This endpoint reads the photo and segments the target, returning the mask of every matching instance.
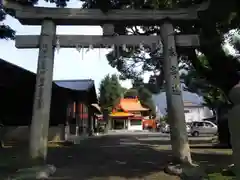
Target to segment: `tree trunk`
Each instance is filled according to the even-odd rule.
[[[231,147],[230,134],[228,123],[228,119],[227,115],[229,108],[226,103],[225,105],[221,105],[218,109],[216,114],[218,118],[217,117],[218,133],[218,140],[220,145],[226,147]]]
[[[3,137],[4,138],[3,136],[5,135],[2,133],[3,129],[3,126],[0,126],[0,141],[1,145],[0,143],[0,149],[4,147]]]
[[[225,146],[231,148],[230,133],[228,125],[228,119],[226,118],[222,118],[224,119],[219,119],[218,122],[218,139],[221,146]]]
[[[103,120],[106,124],[106,127],[105,132],[108,132],[110,129],[111,128],[110,125],[109,118],[110,120],[109,115],[109,113],[108,109],[104,109],[103,112]]]
[[[168,23],[164,23],[161,27],[161,36],[163,45],[164,61],[164,72],[166,83],[166,87],[167,105],[169,121],[170,126],[171,140],[172,150],[174,158],[174,162],[178,164],[192,164],[192,162],[189,145],[188,141],[188,137],[186,129],[186,125],[184,111],[181,88],[179,73],[178,64],[178,58],[176,52],[175,39],[174,34],[174,30],[172,24]]]
[[[237,85],[233,87],[229,94],[230,99],[233,103],[234,105],[230,111],[229,110],[228,118],[229,116],[228,121],[231,137],[231,141],[233,153],[233,162],[235,165],[234,173],[236,174],[236,179],[240,179],[240,143],[239,139],[240,133],[239,128],[240,130],[240,123],[239,119],[240,115],[240,84],[237,84]]]

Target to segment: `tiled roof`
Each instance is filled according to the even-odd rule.
[[[85,79],[87,80],[57,80],[53,82],[58,85],[60,87],[69,89],[74,90],[81,91],[85,91],[93,87],[94,85],[94,81],[90,79]]]
[[[149,110],[149,109],[142,107],[142,106],[139,100],[138,99],[134,99],[128,98],[130,99],[126,98],[124,98],[120,100],[120,107],[125,111],[130,111],[128,112],[137,111],[145,111]]]

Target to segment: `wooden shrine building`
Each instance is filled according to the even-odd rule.
[[[10,63],[0,58],[0,120],[2,125],[9,126],[26,126],[30,125],[32,117],[33,103],[36,79],[36,74],[27,70]],[[97,98],[94,82],[93,80],[67,80],[61,81],[54,81],[52,85],[52,98],[50,118],[50,126],[57,126],[61,124],[66,125],[67,121],[70,123],[81,125],[82,124],[86,125],[87,132],[94,128],[93,115],[96,110],[96,108],[91,104],[98,103]],[[74,112],[71,108],[73,109],[73,104],[77,104],[79,110]],[[76,114],[70,113],[72,112]]]

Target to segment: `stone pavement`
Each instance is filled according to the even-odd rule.
[[[54,164],[57,168],[57,170],[53,177],[49,178],[52,180],[56,179],[59,180],[121,180],[130,179],[153,180],[157,179],[170,180],[177,180],[178,178],[174,176],[170,176],[164,173],[163,169],[170,156],[169,151],[160,152],[145,144],[147,143],[142,144],[135,136],[129,135],[119,135],[111,136],[107,135],[88,139],[81,141],[80,144],[68,147],[54,148],[49,148],[48,155],[48,164]]]

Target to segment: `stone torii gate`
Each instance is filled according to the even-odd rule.
[[[25,7],[5,1],[4,6],[7,10],[9,9],[13,12],[15,17],[24,25],[41,25],[41,32],[40,36],[36,35],[22,35],[16,36],[16,47],[21,49],[30,48],[39,48],[38,64],[32,123],[31,126],[31,134],[34,138],[30,142],[30,155],[33,159],[40,158],[45,159],[47,152],[47,140],[49,123],[49,119],[53,70],[54,58],[54,50],[58,42],[62,48],[73,48],[77,46],[84,47],[91,45],[95,48],[104,48],[111,45],[120,46],[124,45],[131,46],[137,46],[141,43],[148,46],[153,47],[161,41],[163,45],[167,101],[167,105],[170,115],[170,124],[173,135],[171,138],[176,139],[177,144],[172,144],[173,152],[180,153],[176,151],[180,146],[181,150],[190,148],[183,143],[187,141],[185,121],[182,97],[180,85],[178,62],[176,50],[176,46],[183,47],[195,47],[199,45],[198,35],[175,35],[172,22],[176,24],[185,21],[197,21],[198,17],[198,12],[207,9],[206,4],[197,5],[186,9],[166,10],[111,10],[107,14],[103,14],[100,10],[75,9],[67,8]],[[133,25],[157,25],[161,26],[161,36],[114,36],[114,24]],[[67,35],[56,35],[56,25],[102,25],[103,29],[103,36]]]

